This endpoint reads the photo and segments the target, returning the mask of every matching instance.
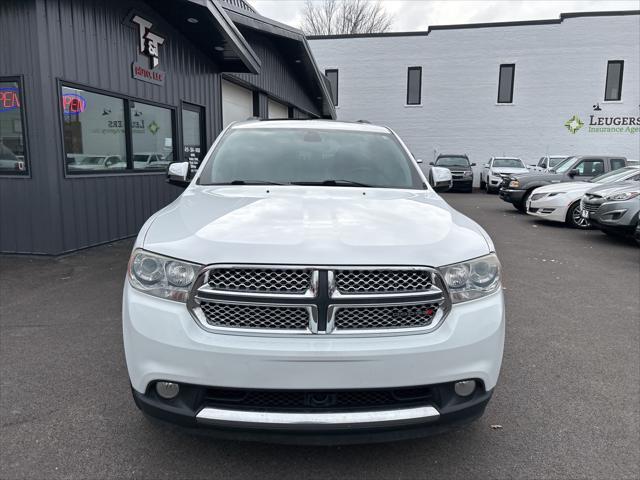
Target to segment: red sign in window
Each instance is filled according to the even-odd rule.
[[[12,87],[6,88],[0,88],[0,111],[4,111],[9,110],[20,108],[19,93],[18,88]]]
[[[63,114],[76,115],[81,113],[85,111],[86,105],[86,101],[81,95],[71,93],[63,94],[62,101]]]

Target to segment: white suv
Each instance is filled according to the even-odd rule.
[[[126,360],[135,403],[148,415],[187,427],[206,427],[221,436],[281,441],[352,442],[407,438],[470,422],[482,414],[498,379],[503,352],[505,313],[499,266],[492,241],[481,227],[455,210],[431,189],[403,142],[388,128],[368,124],[313,120],[236,122],[221,133],[181,197],[151,217],[140,230],[130,259],[123,297],[123,323]],[[171,164],[169,172],[171,182],[186,182],[188,164]]]

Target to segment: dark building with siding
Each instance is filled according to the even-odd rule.
[[[326,78],[320,72],[300,31],[261,16],[242,0],[104,1],[96,0],[6,0],[0,3],[0,43],[4,48],[0,65],[0,252],[58,254],[135,235],[147,217],[173,200],[181,191],[165,182],[166,165],[172,161],[190,160],[195,168],[225,124],[251,116],[301,118],[336,117]]]

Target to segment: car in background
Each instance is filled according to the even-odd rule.
[[[640,165],[640,160],[634,159],[627,159],[627,165],[632,165],[636,166]]]
[[[118,155],[81,154],[67,154],[67,168],[71,171],[96,170],[119,169],[126,169],[126,161]]]
[[[432,188],[438,192],[445,192],[452,188],[453,183],[451,171],[449,169],[442,167],[438,167],[430,165],[426,165],[420,160],[416,160],[422,172],[427,179]]]
[[[581,181],[559,183],[536,188],[529,198],[527,206],[527,213],[547,220],[566,223],[569,227],[586,229],[591,227],[590,220],[582,215],[581,206],[581,198],[588,191],[599,185],[634,180],[640,180],[640,166],[628,166],[604,174],[585,182]]]
[[[540,159],[536,165],[529,165],[531,171],[547,172],[553,168],[557,166],[570,156],[564,155],[549,155],[540,158]]]
[[[640,180],[603,185],[588,191],[582,198],[581,203],[582,215],[591,222],[591,224],[607,234],[616,236],[627,235],[633,235],[637,229],[640,209]]]
[[[626,166],[626,157],[616,156],[599,156],[587,155],[570,157],[547,173],[534,172],[521,175],[512,175],[502,183],[499,194],[502,200],[512,204],[520,212],[525,213],[527,201],[535,188],[555,183],[578,181],[587,181],[594,177]]]
[[[166,169],[170,162],[162,153],[150,152],[139,152],[133,154],[133,161],[134,169]]]
[[[480,188],[485,189],[487,193],[490,193],[498,191],[503,181],[511,175],[528,173],[529,170],[521,159],[516,157],[491,157],[488,163],[484,165],[483,170],[480,175]]]
[[[464,154],[439,154],[435,162],[431,162],[430,165],[446,168],[450,170],[452,175],[453,185],[452,189],[460,190],[468,192],[471,192],[473,188],[473,172],[472,167],[476,165],[475,163],[470,163],[468,156]]]

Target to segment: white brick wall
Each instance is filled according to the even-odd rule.
[[[374,123],[389,125],[402,137],[416,157],[431,161],[437,152],[469,154],[478,170],[493,155],[515,155],[532,164],[545,154],[616,154],[638,159],[640,155],[640,133],[594,133],[588,131],[589,115],[640,117],[640,15],[565,18],[560,24],[529,25],[445,30],[434,30],[423,36],[381,37],[334,39],[309,39],[312,51],[321,69],[335,68],[339,69],[339,93],[338,120],[366,119]],[[605,79],[608,60],[625,60],[621,102],[604,102]],[[515,62],[514,102],[510,105],[497,105],[499,64]],[[408,66],[422,66],[422,106],[405,106]],[[574,135],[563,124],[576,113],[586,125]],[[592,106],[598,101],[603,111],[594,112]]]

